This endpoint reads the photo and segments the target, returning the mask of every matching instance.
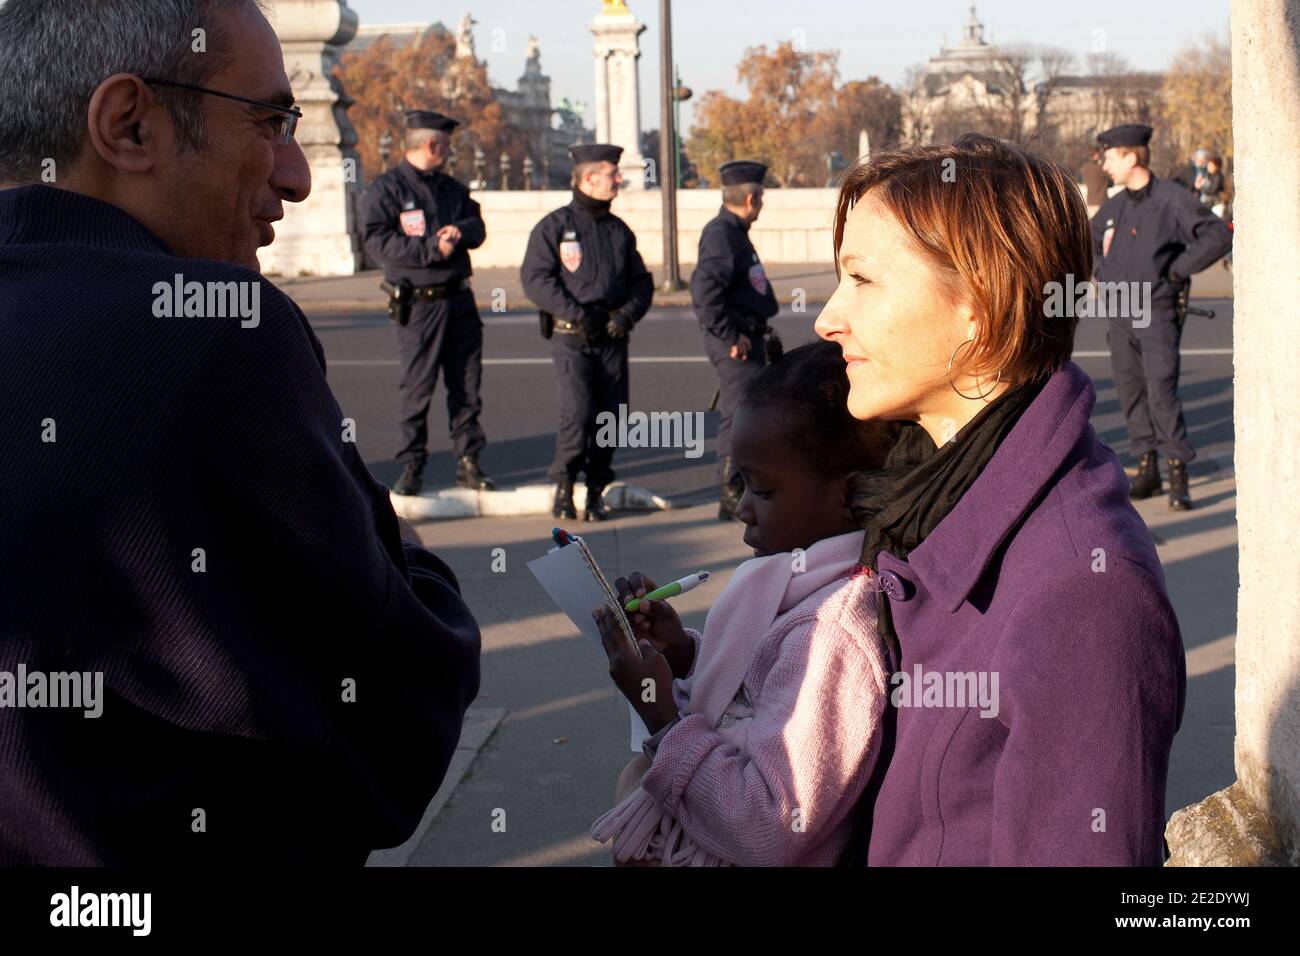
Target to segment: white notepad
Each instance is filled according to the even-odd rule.
[[[592,610],[604,604],[615,613],[625,637],[636,651],[637,644],[629,621],[615,594],[582,539],[571,535],[572,542],[564,546],[553,548],[541,557],[528,562],[528,568],[556,604],[604,658],[605,653],[596,621],[591,616]],[[643,740],[651,735],[629,701],[630,725],[630,750],[641,752]]]

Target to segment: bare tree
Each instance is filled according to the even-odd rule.
[[[990,69],[986,82],[988,98],[981,110],[984,114],[986,128],[995,135],[1014,142],[1023,142],[1026,123],[1026,107],[1032,65],[1036,58],[1034,50],[1026,45],[1010,45],[999,48],[990,63]]]

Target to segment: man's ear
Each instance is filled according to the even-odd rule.
[[[89,138],[91,145],[104,162],[125,173],[145,173],[155,168],[159,146],[158,124],[161,111],[148,88],[137,76],[123,73],[112,76],[102,82],[92,94],[87,114]]]

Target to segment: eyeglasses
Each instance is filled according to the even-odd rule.
[[[287,145],[293,141],[298,121],[303,115],[301,110],[295,107],[287,107],[255,100],[240,96],[184,83],[146,78],[142,78],[142,82],[148,84],[174,87],[224,98],[247,104],[262,109],[272,110],[279,113],[277,133],[279,145]]]

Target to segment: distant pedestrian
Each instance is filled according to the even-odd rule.
[[[1172,181],[1182,186],[1187,190],[1198,195],[1205,181],[1209,156],[1208,151],[1203,148],[1197,148],[1192,153],[1188,163],[1172,177]]]
[[[1221,156],[1211,155],[1207,161],[1206,180],[1202,186],[1200,193],[1201,204],[1210,206],[1215,215],[1224,218],[1225,212],[1227,190],[1226,179],[1223,169],[1223,162]]]

